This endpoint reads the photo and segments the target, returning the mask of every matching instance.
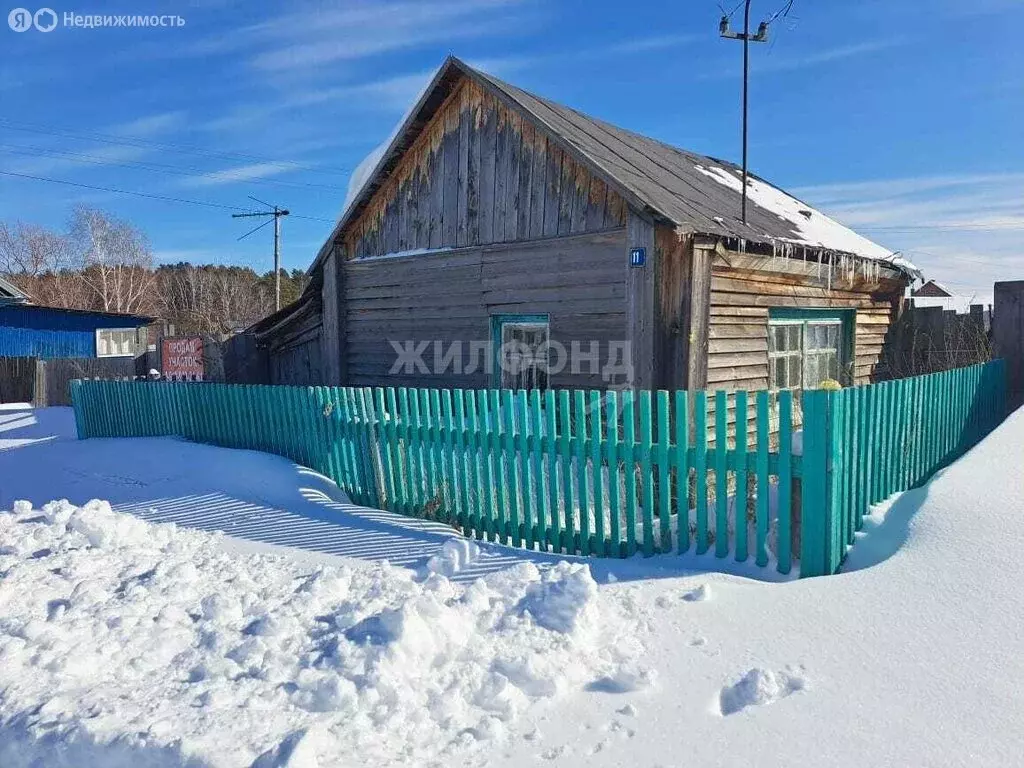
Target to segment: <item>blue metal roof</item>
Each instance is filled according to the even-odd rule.
[[[134,328],[151,323],[151,318],[142,316],[66,309],[21,304],[17,305],[0,305],[0,356],[31,356],[47,358],[72,357],[96,357],[96,331],[100,329],[121,328]]]

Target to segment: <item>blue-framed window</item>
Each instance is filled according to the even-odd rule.
[[[503,389],[548,389],[550,324],[548,315],[502,314],[491,316],[492,345],[494,350],[492,380],[495,385]]]
[[[777,308],[770,310],[768,331],[769,385],[772,390],[790,390],[817,389],[824,380],[833,379],[845,385],[851,384],[850,362],[853,358],[853,334],[856,310],[804,309]]]

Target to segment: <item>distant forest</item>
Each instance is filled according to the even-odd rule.
[[[136,227],[103,211],[80,206],[74,210],[64,233],[31,224],[0,222],[0,274],[41,305],[150,315],[173,324],[177,333],[207,333],[224,337],[259,320],[274,311],[274,271],[259,274],[250,267],[180,263],[156,265],[148,240]],[[281,271],[282,306],[297,299],[308,280],[302,270]]]

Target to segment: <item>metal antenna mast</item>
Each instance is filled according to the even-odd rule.
[[[263,217],[268,216],[273,217],[274,231],[274,263],[275,285],[275,311],[280,310],[281,306],[280,275],[280,221],[281,217],[289,215],[290,211],[265,202],[249,195],[252,200],[267,206],[273,210],[236,214],[232,214],[232,218]],[[239,241],[254,233],[272,221],[268,220],[238,238]]]
[[[751,0],[745,0],[744,21],[744,27],[743,32],[734,32],[730,30],[730,21],[728,15],[723,15],[720,21],[720,34],[721,38],[741,40],[743,44],[742,150],[742,203],[741,214],[743,223],[747,224],[747,188],[748,180],[747,176],[748,144],[748,87],[749,65],[749,42],[766,42],[768,38],[768,22],[764,21],[760,23],[756,34],[751,35],[749,29]]]

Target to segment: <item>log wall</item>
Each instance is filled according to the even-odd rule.
[[[505,245],[467,248],[451,252],[347,261],[342,268],[346,385],[479,388],[493,386],[490,361],[471,357],[470,344],[491,341],[491,316],[500,314],[549,315],[551,341],[564,344],[568,352],[575,341],[586,351],[591,340],[599,343],[603,355],[611,342],[625,340],[626,274],[624,229],[612,232]],[[390,372],[398,356],[390,342],[428,344],[424,358],[428,371]],[[560,374],[552,375],[551,386],[559,388],[604,388],[608,386],[598,373],[583,368],[575,375],[569,366]],[[440,371],[433,362],[438,345],[443,355],[461,341],[462,358]]]

